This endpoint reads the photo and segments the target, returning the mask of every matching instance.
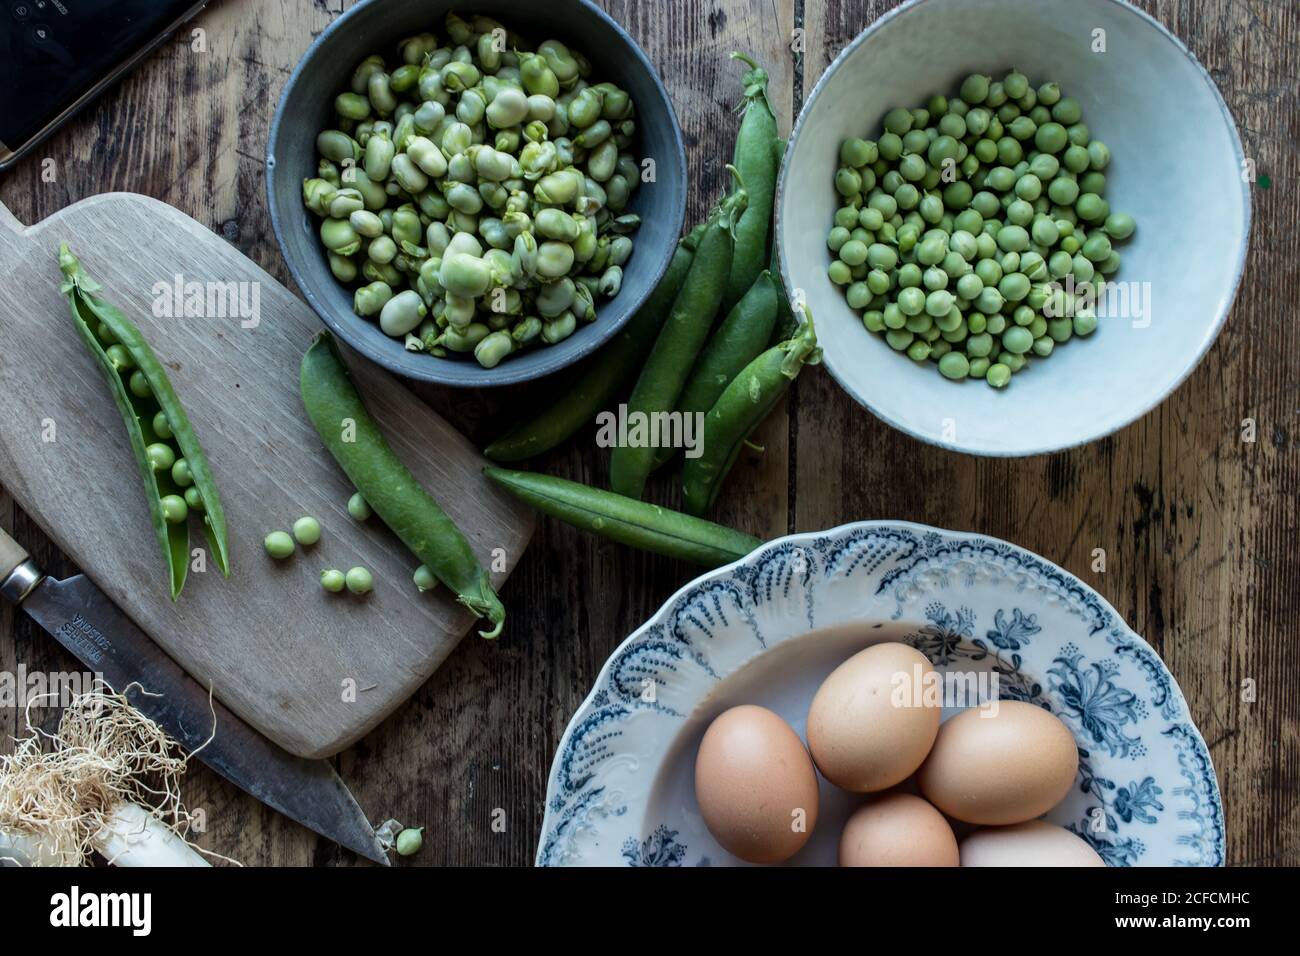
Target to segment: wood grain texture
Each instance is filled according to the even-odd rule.
[[[0,292],[0,308],[13,317],[0,328],[0,421],[0,467],[13,494],[88,575],[181,665],[246,721],[291,752],[310,757],[332,756],[373,727],[428,677],[475,621],[448,591],[421,596],[410,581],[416,562],[392,535],[349,518],[345,505],[354,488],[321,445],[299,399],[297,363],[319,327],[313,312],[238,252],[171,207],[139,195],[110,194],[81,201],[20,233],[5,228],[0,237],[9,281]],[[98,366],[70,326],[56,253],[63,237],[72,237],[88,273],[104,286],[103,296],[132,316],[163,362],[211,463],[229,524],[232,576],[224,580],[207,554],[178,601],[171,601],[163,561],[152,546],[150,518],[131,450]],[[523,553],[534,523],[532,514],[481,476],[484,461],[473,446],[380,368],[353,360],[357,387],[397,453],[458,521],[484,565],[498,564],[498,586]],[[283,562],[271,562],[260,545],[268,529],[287,528],[303,513],[318,516],[326,531],[320,543]],[[318,585],[321,567],[360,565],[374,571],[377,591],[365,600],[331,598]],[[187,315],[177,283],[218,283],[221,299]],[[205,546],[195,520],[189,547]]]
[[[1264,0],[1139,0],[1140,5],[1178,33],[1210,70],[1238,120],[1249,155],[1274,184],[1254,195],[1255,224],[1246,282],[1223,334],[1198,371],[1160,408],[1118,434],[1085,449],[1022,461],[974,460],[923,446],[883,425],[847,398],[821,370],[809,370],[795,386],[788,415],[773,416],[760,438],[768,453],[737,466],[719,516],[756,535],[821,528],[860,518],[908,519],[1008,538],[1061,564],[1097,588],[1169,662],[1209,743],[1223,791],[1232,864],[1300,864],[1300,823],[1295,794],[1300,771],[1300,695],[1296,690],[1300,580],[1298,530],[1300,335],[1291,313],[1300,252],[1294,226],[1300,131],[1300,12],[1293,3]],[[565,725],[612,649],[694,573],[688,567],[607,544],[548,520],[504,590],[513,628],[498,646],[465,641],[407,706],[339,758],[341,773],[375,820],[389,816],[429,826],[424,852],[407,864],[527,865],[533,857],[549,763]],[[340,9],[337,2],[269,4],[224,0],[200,17],[209,52],[193,53],[188,34],[165,47],[120,87],[0,183],[0,197],[29,222],[84,196],[118,187],[144,192],[179,206],[286,282],[265,209],[260,159],[276,97],[297,56]],[[769,68],[783,130],[834,53],[894,3],[890,0],[603,0],[663,73],[683,124],[693,181],[692,220],[717,197],[735,129],[739,74],[726,56],[733,48],[751,51]],[[208,844],[249,861],[270,864],[344,864],[348,857],[199,769],[186,784],[186,799],[209,812]],[[490,437],[557,383],[495,394],[420,390],[435,408],[480,439]],[[73,664],[25,621],[0,610],[0,668],[65,669]],[[538,469],[597,484],[606,481],[607,455],[588,433],[535,463]],[[0,493],[0,520],[55,573],[71,571],[65,558]],[[661,479],[650,494],[671,504],[677,491]],[[40,159],[54,158],[58,181],[42,182]],[[0,733],[18,727],[20,715],[0,710]],[[1256,422],[1257,442],[1242,442],[1242,420]],[[1095,548],[1107,551],[1106,572],[1091,571]],[[1258,699],[1244,702],[1240,682],[1254,680]]]

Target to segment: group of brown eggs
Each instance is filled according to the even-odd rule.
[[[991,699],[963,710],[941,724],[942,680],[925,656],[906,644],[881,642],[843,661],[821,684],[807,712],[807,747],[788,723],[771,710],[751,705],[735,706],[716,717],[705,732],[695,760],[695,792],[703,820],[716,841],[731,854],[751,863],[781,863],[802,850],[816,827],[819,805],[818,771],[830,783],[852,793],[871,795],[850,817],[838,841],[840,866],[1101,866],[1105,864],[1088,843],[1070,831],[1038,819],[1063,800],[1073,786],[1078,770],[1078,751],[1071,731],[1050,711],[1023,701]]]

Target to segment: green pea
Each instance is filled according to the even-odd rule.
[[[201,493],[197,487],[192,486],[184,490],[183,498],[190,511],[202,514],[205,510],[205,505]]]
[[[1094,193],[1081,194],[1075,204],[1075,210],[1080,218],[1087,222],[1103,221],[1108,213],[1108,208],[1104,200],[1098,195]]]
[[[1079,197],[1079,188],[1076,181],[1059,176],[1049,183],[1048,194],[1052,202],[1060,206],[1072,206]]]
[[[958,181],[950,184],[944,189],[943,196],[945,208],[952,210],[963,210],[973,199],[972,188],[968,182]]]
[[[1018,272],[1004,276],[998,285],[998,291],[1006,301],[1018,302],[1024,299],[1030,289],[1030,279],[1024,274]]]
[[[1001,362],[997,362],[989,366],[985,378],[986,382],[991,386],[995,388],[1003,388],[1009,383],[1012,373],[1010,368]]]
[[[1106,180],[1104,174],[1094,171],[1090,171],[1079,176],[1078,181],[1080,191],[1084,193],[1094,193],[1100,196],[1105,192]]]
[[[1014,225],[1009,225],[999,230],[996,239],[998,247],[1005,252],[1021,252],[1029,247],[1029,234],[1022,226]]]
[[[171,446],[163,443],[155,443],[146,447],[146,456],[154,472],[170,471],[176,461],[176,455]]]
[[[1106,234],[1094,231],[1084,243],[1081,249],[1081,254],[1094,263],[1104,262],[1111,254],[1112,250],[1110,240]]]
[[[939,134],[944,137],[949,137],[955,140],[962,140],[969,134],[967,119],[958,113],[947,113],[938,120],[937,127]]]
[[[1082,115],[1082,110],[1077,100],[1069,97],[1064,97],[1051,106],[1052,116],[1057,122],[1065,126],[1069,126],[1080,122]]]
[[[1107,235],[1116,240],[1125,240],[1132,236],[1136,227],[1134,218],[1126,213],[1113,213],[1105,218],[1104,228]]]
[[[977,298],[984,287],[984,283],[978,274],[973,272],[960,278],[956,284],[957,296],[966,301],[971,301]]]
[[[971,105],[985,102],[990,92],[990,77],[978,74],[971,74],[964,79],[960,87],[960,95],[962,100]],[[990,107],[998,105],[990,103]]]
[[[1008,224],[1024,227],[1029,225],[1035,216],[1034,207],[1030,201],[1017,198],[1008,205],[1006,211]]]
[[[866,261],[873,269],[892,270],[897,265],[898,255],[893,248],[882,243],[874,243],[868,247]]]
[[[135,367],[135,362],[130,352],[123,345],[115,344],[108,347],[104,352],[114,369],[120,372],[126,371]]]
[[[321,534],[321,525],[315,517],[305,516],[296,520],[292,527],[292,533],[295,540],[300,544],[307,546],[315,545],[320,540]]]
[[[165,412],[159,411],[154,416],[151,423],[151,427],[154,434],[157,438],[165,440],[173,438],[173,432],[166,416]]]
[[[886,340],[890,347],[896,351],[905,351],[915,339],[914,333],[905,329],[890,329],[885,334]]]
[[[915,316],[924,311],[926,303],[926,294],[919,288],[912,287],[901,290],[897,299],[898,308],[906,315]]]
[[[1006,301],[996,287],[986,285],[974,302],[975,307],[981,312],[991,316],[1000,312]]]
[[[153,393],[147,377],[146,377],[143,372],[138,370],[133,372],[128,381],[128,387],[132,394],[141,398],[147,398]]]
[[[884,217],[881,211],[873,207],[864,207],[857,214],[858,225],[867,230],[874,233],[880,229],[884,223]]]
[[[359,521],[365,521],[371,517],[372,512],[368,504],[359,492],[353,494],[347,503],[347,510],[352,517]]]
[[[971,335],[966,341],[966,354],[971,357],[987,357],[992,352],[994,337],[985,330]]]
[[[1086,336],[1092,333],[1097,328],[1097,319],[1095,315],[1092,311],[1085,309],[1077,310],[1072,318],[1072,327],[1074,335]]]
[[[935,322],[934,318],[924,312],[914,315],[908,316],[903,327],[908,331],[918,335],[924,335],[930,332],[935,326]]]
[[[840,153],[841,162],[847,167],[865,167],[875,162],[878,157],[878,150],[875,143],[858,138],[849,138],[842,143]]]
[[[179,487],[183,489],[189,487],[194,484],[194,478],[191,472],[189,464],[184,458],[180,458],[175,461],[171,468],[171,476],[174,483]]]
[[[900,136],[911,130],[913,126],[913,117],[910,111],[901,107],[892,109],[886,113],[883,122],[885,130]]]
[[[927,296],[925,302],[925,312],[933,317],[947,316],[954,304],[954,296],[944,289],[936,289]]]
[[[966,355],[957,351],[952,351],[940,358],[938,365],[940,373],[948,379],[960,381],[966,378],[970,370],[969,361]]]
[[[1034,138],[1037,128],[1033,120],[1027,116],[1019,116],[1012,121],[1008,128],[1008,131],[1014,139],[1022,142],[1030,140]]]
[[[264,540],[264,547],[269,556],[277,560],[282,560],[292,555],[295,549],[295,543],[288,533],[281,531],[276,531],[268,534]]]
[[[345,587],[345,576],[342,571],[335,569],[322,570],[319,577],[322,588],[331,593],[338,593],[343,591]]]
[[[189,509],[184,498],[175,494],[163,496],[160,500],[164,519],[168,524],[179,524],[185,521],[188,515]]]
[[[859,240],[853,239],[843,245],[839,251],[839,258],[850,266],[857,266],[866,262],[869,250],[867,244]]]
[[[877,144],[879,156],[884,160],[895,161],[901,156],[903,149],[903,144],[900,136],[891,132],[887,132],[878,139]]]
[[[418,852],[422,846],[422,835],[425,828],[408,828],[399,833],[395,842],[394,847],[400,856],[409,856]]]
[[[1047,334],[1055,343],[1062,343],[1068,341],[1073,335],[1073,323],[1071,317],[1062,317],[1049,319],[1047,323]]]
[[[1035,219],[1030,230],[1033,242],[1046,247],[1052,247],[1060,237],[1060,232],[1054,221],[1046,217]]]
[[[373,575],[367,568],[358,566],[348,570],[345,575],[345,585],[348,591],[357,595],[363,595],[369,593],[373,590]]]

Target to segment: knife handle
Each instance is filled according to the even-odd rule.
[[[0,527],[0,596],[19,604],[40,581],[42,577],[24,548],[17,543],[4,529]]]

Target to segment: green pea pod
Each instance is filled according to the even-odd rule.
[[[700,226],[679,243],[664,278],[614,340],[593,357],[574,383],[565,387],[565,391],[540,414],[518,426],[485,448],[484,454],[494,461],[515,462],[543,453],[560,444],[607,407],[630,377],[661,327],[689,270],[693,255],[691,249],[704,227]]]
[[[685,414],[708,413],[726,388],[767,346],[776,322],[780,296],[771,272],[764,270],[747,293],[731,310],[703,350],[678,403],[678,410]]]
[[[816,364],[820,359],[811,312],[805,308],[806,321],[793,338],[764,352],[752,361],[726,388],[706,417],[701,443],[702,453],[698,458],[686,458],[682,473],[683,503],[688,514],[701,516],[714,502],[724,479],[733,466],[747,438],[775,407],[805,364]]]
[[[733,161],[748,194],[748,206],[736,225],[735,251],[722,308],[727,313],[746,294],[768,262],[768,241],[773,215],[779,160],[774,154],[771,145],[778,137],[777,120],[768,95],[768,74],[749,57],[740,53],[731,56],[751,68],[744,78],[744,97],[740,105],[743,115],[734,147]]]
[[[483,470],[485,475],[517,497],[546,514],[585,530],[629,546],[710,567],[715,567],[740,559],[763,544],[760,540],[730,528],[606,491],[559,478],[535,473],[507,470],[489,466]]]
[[[771,255],[769,269],[778,292],[778,306],[777,319],[770,344],[778,344],[794,336],[798,326],[782,276],[779,263],[778,246],[774,233],[771,242]],[[786,140],[780,138],[774,142],[774,151],[779,165],[783,160],[787,145]]]
[[[300,392],[307,414],[328,450],[372,509],[419,560],[430,568],[438,579],[456,592],[459,601],[493,626],[479,635],[490,640],[501,634],[506,612],[490,581],[489,573],[481,567],[463,534],[396,456],[371,418],[342,361],[332,336],[322,331],[305,354],[300,367]]]
[[[704,235],[700,238],[691,267],[665,324],[658,336],[628,401],[628,420],[635,414],[653,420],[654,414],[674,411],[687,377],[708,335],[724,293],[733,257],[735,223],[746,207],[747,193],[741,185],[713,211]],[[657,448],[646,446],[618,446],[611,452],[610,471],[611,487],[617,493],[633,498],[640,498],[657,456]]]
[[[224,576],[229,576],[229,547],[223,507],[206,456],[160,361],[135,325],[121,311],[98,296],[101,287],[87,273],[65,243],[60,244],[59,263],[65,278],[60,290],[69,297],[74,327],[91,353],[99,363],[125,424],[145,485],[146,497],[160,546],[167,561],[171,596],[176,601],[185,583],[190,559],[188,524],[184,519],[190,507],[181,508],[187,488],[176,483],[167,467],[155,471],[148,449],[163,444],[173,460],[185,460],[191,480],[189,499],[204,513],[203,526],[215,563]],[[127,384],[136,372],[142,375],[149,388],[142,396]],[[114,364],[107,351],[119,347],[129,354],[129,364]]]

